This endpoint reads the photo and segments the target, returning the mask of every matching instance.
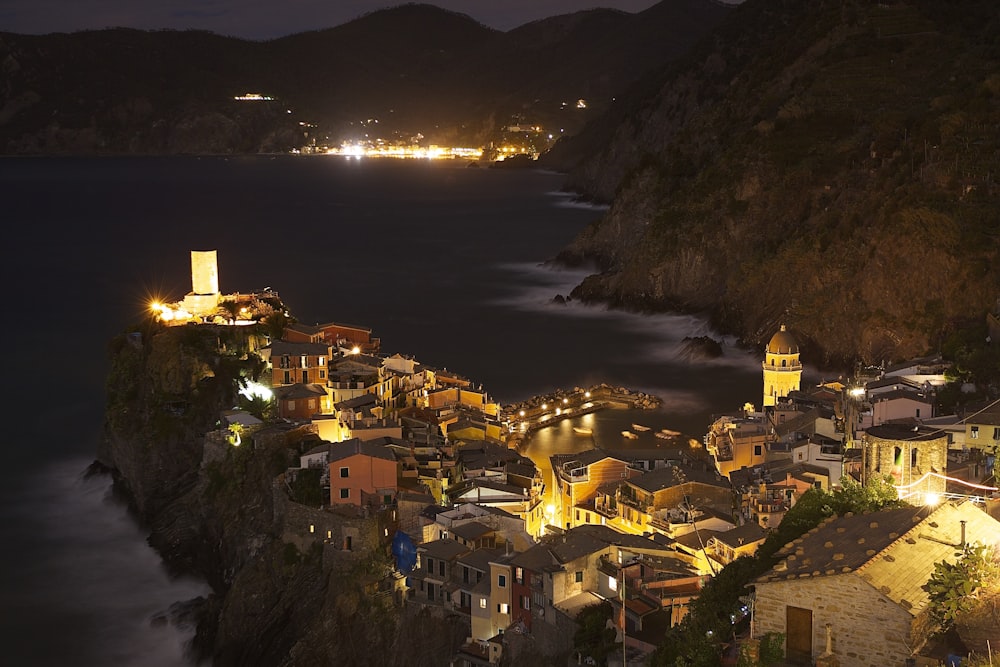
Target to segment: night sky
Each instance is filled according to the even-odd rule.
[[[197,29],[254,40],[263,40],[306,31],[334,27],[369,12],[406,3],[383,0],[3,0],[0,6],[0,31],[29,34],[38,34],[118,27],[145,29]],[[656,0],[438,0],[426,3],[467,14],[485,25],[505,31],[537,19],[603,6],[635,13],[656,4]]]

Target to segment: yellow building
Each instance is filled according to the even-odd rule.
[[[763,368],[763,406],[775,406],[778,398],[787,396],[790,392],[799,390],[802,371],[802,366],[799,359],[799,348],[795,339],[786,329],[785,325],[781,325],[780,331],[773,336],[767,346]]]

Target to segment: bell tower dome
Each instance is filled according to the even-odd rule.
[[[774,406],[778,398],[786,396],[792,391],[799,390],[802,370],[802,366],[799,359],[799,347],[795,339],[782,323],[779,331],[772,336],[765,350],[765,358],[763,362],[763,406]]]

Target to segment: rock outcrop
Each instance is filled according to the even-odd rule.
[[[218,665],[445,665],[465,638],[466,630],[451,619],[407,612],[394,588],[386,536],[394,533],[391,514],[348,509],[333,511],[306,506],[292,500],[286,472],[303,448],[316,441],[310,428],[281,424],[246,433],[236,447],[229,431],[216,424],[220,410],[232,407],[239,376],[256,365],[251,357],[248,327],[191,326],[167,328],[148,323],[141,330],[116,338],[111,347],[105,438],[97,460],[113,473],[116,490],[128,499],[151,532],[149,541],[173,571],[196,574],[207,580],[213,591],[207,600],[195,600],[177,610],[175,622],[197,621],[194,655]],[[170,622],[165,615],[151,622]]]
[[[717,328],[755,346],[764,343],[783,321],[796,331],[814,364],[861,360],[879,362],[923,354],[936,347],[957,319],[982,317],[1000,292],[1000,161],[1000,58],[995,47],[1000,21],[992,3],[969,0],[949,11],[920,0],[886,6],[857,2],[746,2],[738,7],[710,40],[655,84],[650,82],[618,111],[552,151],[544,165],[570,170],[569,187],[596,201],[613,201],[608,213],[578,236],[559,258],[568,263],[594,262],[602,269],[573,290],[572,297],[637,310],[678,310],[705,313]]]

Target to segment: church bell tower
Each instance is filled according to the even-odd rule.
[[[799,390],[800,386],[802,367],[799,358],[799,348],[795,339],[782,323],[779,331],[770,340],[765,351],[765,359],[763,363],[763,406],[775,406],[778,398],[787,396],[789,392]]]

